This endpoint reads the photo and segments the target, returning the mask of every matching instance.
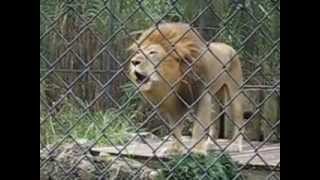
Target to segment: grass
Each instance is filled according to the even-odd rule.
[[[94,140],[102,134],[102,129],[109,124],[111,124],[103,131],[106,138],[101,138],[98,144],[102,144],[106,145],[110,144],[110,141],[115,144],[121,144],[125,143],[128,139],[130,133],[135,131],[134,130],[133,126],[126,120],[131,118],[126,114],[119,115],[118,113],[108,111],[104,112],[91,112],[87,113],[84,117],[79,120],[79,117],[82,113],[76,110],[70,110],[72,111],[61,112],[57,115],[53,117],[49,117],[46,121],[41,127],[41,139],[44,144],[50,144],[54,143],[62,138],[68,132],[65,132],[75,124],[76,124],[69,133],[75,139],[79,139]]]
[[[115,111],[110,109],[104,112],[87,112],[79,121],[79,118],[84,112],[70,101],[66,100],[61,108],[58,113],[48,118],[45,123],[41,123],[40,132],[40,139],[43,144],[51,144],[56,142],[60,140],[67,134],[67,130],[72,127],[70,134],[74,139],[96,140],[102,133],[103,128],[108,125],[108,127],[103,132],[104,137],[98,140],[98,145],[123,144],[129,140],[130,134],[136,132],[136,127],[134,122],[135,118],[134,110],[137,106],[139,99],[136,97],[130,100],[129,98],[132,94],[133,88],[131,84],[125,84],[122,88],[124,92],[124,96],[120,98],[121,104],[129,100],[128,104],[121,113]],[[40,115],[43,120],[47,113],[43,111]],[[72,141],[70,137],[65,141]]]

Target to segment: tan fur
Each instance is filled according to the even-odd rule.
[[[154,105],[160,104],[159,108],[162,115],[173,125],[190,109],[187,107],[195,102],[198,102],[193,106],[196,111],[196,118],[192,136],[193,142],[198,144],[195,147],[195,151],[205,153],[212,142],[207,136],[209,133],[214,138],[214,126],[211,121],[216,118],[219,112],[215,111],[212,119],[212,106],[217,110],[217,104],[212,104],[212,97],[204,88],[208,84],[210,93],[216,96],[224,101],[238,94],[239,86],[242,82],[242,74],[241,65],[234,49],[223,43],[211,43],[207,46],[198,33],[188,25],[183,23],[164,23],[152,27],[145,31],[136,42],[129,48],[137,53],[132,57],[129,69],[129,76],[140,88],[140,90],[147,100]],[[241,95],[236,97],[230,105],[230,116],[239,127],[243,119]],[[164,153],[180,153],[184,150],[178,141],[174,141]],[[137,76],[135,72],[151,78],[144,84],[140,84],[137,80]],[[181,125],[177,125],[173,131],[175,136],[181,141]],[[242,137],[238,138],[238,149],[242,151]],[[209,132],[200,140],[204,132],[204,128],[210,126]],[[191,71],[188,71],[190,63],[193,63]],[[236,127],[235,135],[239,132]],[[214,79],[214,83],[209,83]],[[185,72],[186,76],[182,77]],[[170,90],[173,93],[169,94]],[[197,122],[200,121],[202,125]]]

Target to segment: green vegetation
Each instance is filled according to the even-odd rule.
[[[236,170],[237,166],[231,159],[227,154],[220,155],[220,153],[211,153],[206,156],[199,154],[192,154],[186,158],[182,155],[177,156],[173,157],[173,159],[169,161],[168,165],[169,169],[167,168],[163,168],[162,173],[162,177],[168,177],[172,176],[173,177],[168,179],[177,179],[181,180],[188,179],[200,179],[202,178],[206,180],[229,180],[234,178],[237,174]],[[242,180],[238,176],[237,179]],[[175,169],[172,171],[173,167]]]
[[[134,109],[138,106],[139,96],[134,96],[135,98],[130,99],[132,93],[133,93],[132,84],[128,83],[123,86],[124,95],[120,98],[123,104],[127,104],[122,111],[110,110],[103,112],[82,111],[80,107],[85,107],[88,105],[82,102],[81,105],[76,105],[70,101],[66,100],[57,113],[47,116],[48,114],[44,112],[41,113],[41,119],[45,119],[45,121],[41,126],[41,142],[45,144],[51,144],[58,141],[64,137],[70,127],[72,129],[69,135],[75,139],[94,140],[102,134],[105,134],[98,142],[98,144],[107,145],[111,143],[114,144],[124,144],[129,138],[131,133],[135,132],[135,124],[133,124],[135,117]],[[72,141],[71,138],[65,141]],[[107,126],[105,130],[102,129]]]
[[[41,127],[41,139],[42,143],[46,144],[50,144],[56,142],[62,138],[66,134],[68,129],[73,128],[70,132],[70,136],[75,139],[79,139],[94,140],[102,134],[105,135],[97,143],[107,145],[111,143],[118,144],[122,144],[126,142],[130,136],[128,135],[132,132],[134,132],[134,127],[130,122],[130,113],[120,113],[111,111],[101,112],[91,112],[83,113],[70,103],[65,105],[64,105],[63,109],[60,110],[59,113],[53,116],[49,116],[46,121]],[[103,128],[108,125],[108,127],[103,132]]]

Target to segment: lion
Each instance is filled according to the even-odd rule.
[[[144,31],[140,36],[128,49],[135,52],[130,60],[129,69],[129,77],[139,89],[145,98],[154,108],[158,108],[162,117],[166,119],[173,128],[174,140],[163,152],[169,154],[177,154],[182,153],[185,149],[182,143],[182,129],[181,120],[188,114],[194,118],[194,123],[192,133],[192,140],[194,147],[193,151],[199,153],[207,153],[214,143],[212,143],[216,134],[214,121],[220,112],[219,103],[213,103],[213,97],[228,106],[226,110],[230,117],[235,123],[234,138],[237,142],[237,150],[242,151],[243,137],[238,133],[243,134],[243,128],[240,128],[243,122],[243,117],[241,87],[243,79],[242,70],[239,58],[235,50],[230,46],[224,43],[218,42],[211,43],[205,42],[198,31],[185,23],[172,23],[168,22],[155,25]],[[192,110],[196,111],[195,116]]]

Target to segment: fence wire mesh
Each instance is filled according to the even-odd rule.
[[[223,0],[219,1],[207,0],[87,0],[40,0],[40,171],[41,179],[194,179],[250,179],[247,172],[260,171],[266,174],[259,179],[280,179],[280,161],[279,157],[280,129],[280,0]],[[144,50],[142,46],[151,33],[142,41],[137,40],[143,32],[154,24],[154,33],[159,33],[173,48],[155,64],[154,60],[150,59],[150,51]],[[187,33],[197,33],[205,48],[191,61],[179,53],[176,49]],[[161,66],[174,53],[188,66],[174,82],[168,79],[161,71]],[[209,54],[222,67],[212,79],[204,79],[193,71],[198,62]],[[203,90],[191,102],[176,91],[189,75],[197,79]],[[210,88],[219,82],[219,77],[224,77],[237,86],[237,90],[227,101],[222,102]],[[183,22],[192,26],[173,43],[161,30],[160,26],[167,22]],[[156,103],[142,92],[142,88],[155,76],[161,79],[163,92],[169,89]],[[168,120],[172,114],[164,114],[162,108],[167,100],[173,96],[187,109],[172,122]],[[222,42],[232,46],[236,52],[227,60],[223,60],[208,45],[214,42]],[[152,65],[154,70],[146,75],[138,74],[142,79],[142,83],[132,80],[128,66],[136,67],[142,64],[141,59]],[[197,108],[207,97],[211,98],[219,112],[209,106],[210,112],[214,113],[209,124],[203,122]],[[215,149],[212,154],[198,155],[193,153],[206,137],[210,139]],[[181,146],[183,150],[179,157],[160,154],[168,142],[175,142]],[[243,120],[240,124],[229,111],[239,96],[242,97]],[[244,80],[240,81],[226,68],[231,66],[239,56]],[[243,137],[243,151],[238,152],[236,140]],[[187,84],[184,89],[191,95],[195,87],[191,87]],[[128,51],[128,47],[133,44],[139,47],[135,52]],[[214,124],[214,134],[208,133]],[[201,131],[193,132],[191,128],[197,128]],[[191,139],[197,133],[198,140]],[[177,130],[183,131],[181,137]],[[171,63],[170,68],[175,68]]]

